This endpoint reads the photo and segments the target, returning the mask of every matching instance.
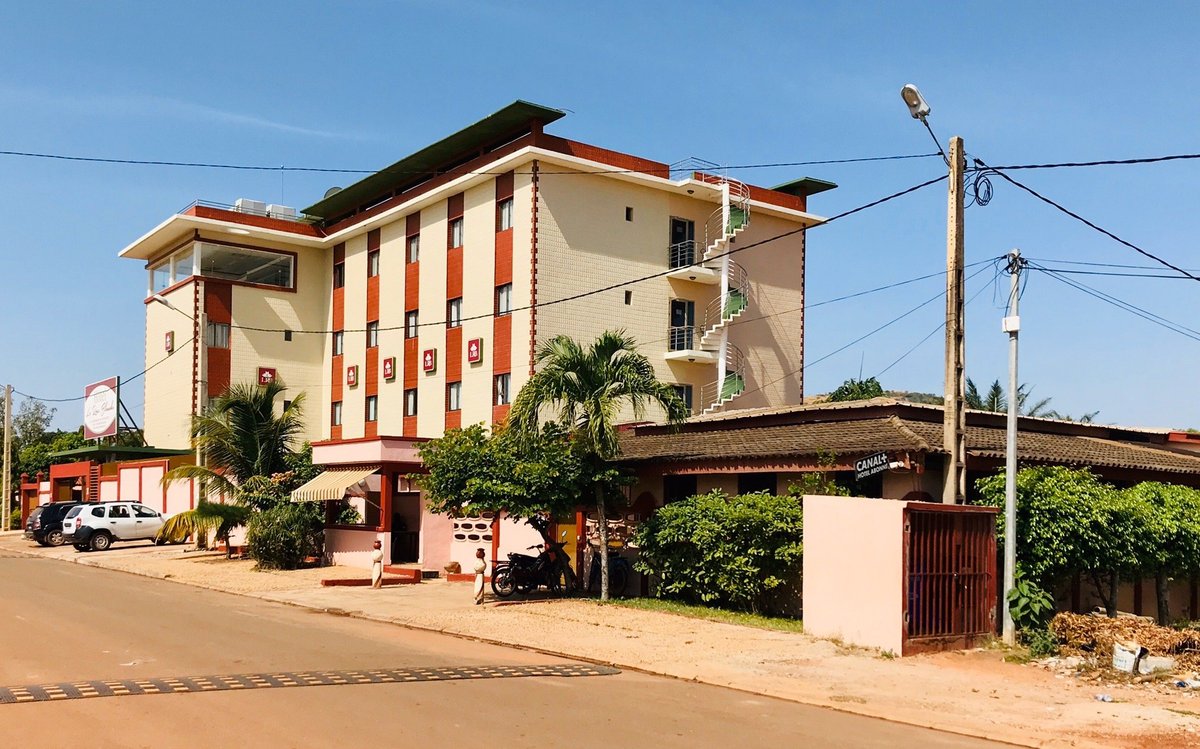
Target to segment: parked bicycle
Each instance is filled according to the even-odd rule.
[[[610,549],[608,562],[609,570],[609,595],[621,598],[625,594],[631,574],[631,566],[629,560],[619,554],[616,550]],[[598,549],[593,549],[587,588],[589,594],[599,591],[601,582],[601,570],[600,555]]]

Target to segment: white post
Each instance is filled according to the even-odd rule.
[[[1014,249],[1009,255],[1010,291],[1008,313],[1003,322],[1003,330],[1009,334],[1009,372],[1006,457],[1004,560],[1002,637],[1005,643],[1011,645],[1016,643],[1015,626],[1008,603],[1008,597],[1015,585],[1016,543],[1016,484],[1017,462],[1018,402],[1018,357],[1020,274],[1023,263],[1018,249]]]
[[[12,385],[6,385],[4,389],[4,396],[3,400],[4,410],[3,459],[3,476],[2,480],[3,502],[3,508],[0,512],[0,525],[4,531],[9,530],[11,523],[10,518],[10,506],[12,489],[11,484],[11,477],[12,463],[11,458],[12,436]]]
[[[965,162],[965,151],[962,137],[956,136],[950,139],[947,250],[947,272],[945,352],[944,415],[944,446],[947,452],[943,502],[949,504],[962,504],[965,500],[966,482],[965,405],[965,328],[963,295],[964,279],[964,208],[963,181]]]

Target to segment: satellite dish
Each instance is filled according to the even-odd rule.
[[[323,198],[327,199],[328,198],[341,191],[343,188],[339,186],[333,186],[328,189],[324,194]]]

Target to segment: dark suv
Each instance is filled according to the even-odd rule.
[[[42,546],[59,546],[64,543],[63,528],[63,520],[70,509],[80,504],[79,502],[52,502],[35,508],[30,514],[26,522],[24,537],[33,540]]]

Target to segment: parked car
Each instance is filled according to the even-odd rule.
[[[52,502],[33,509],[26,521],[24,537],[33,540],[40,545],[57,547],[64,543],[63,530],[63,520],[70,510],[82,503],[76,502]]]
[[[78,551],[106,551],[114,541],[150,540],[155,538],[164,523],[164,517],[159,512],[138,502],[119,502],[113,502],[81,504],[70,510],[63,521],[64,541],[73,544]]]

